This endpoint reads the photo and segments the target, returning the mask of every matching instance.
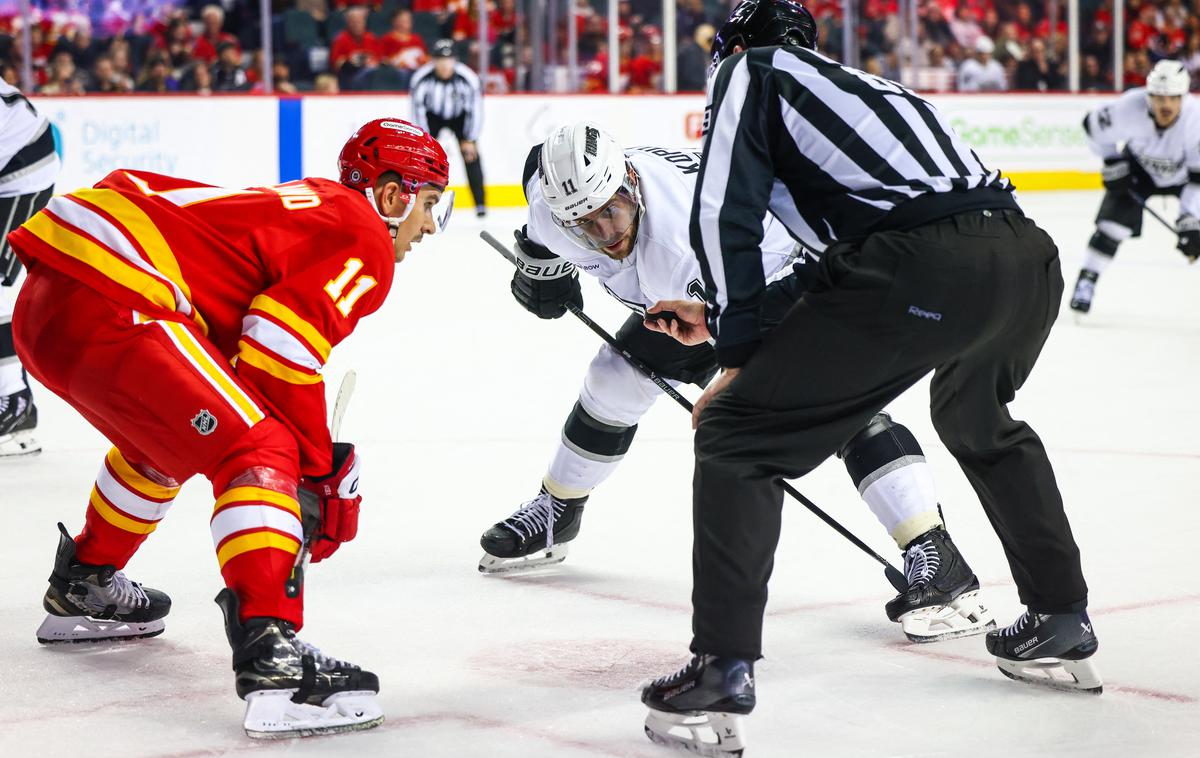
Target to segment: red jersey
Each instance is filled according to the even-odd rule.
[[[19,256],[28,267],[45,265],[67,274],[147,318],[194,322],[271,412],[297,437],[302,474],[320,476],[330,472],[332,449],[326,422],[324,386],[319,371],[336,345],[352,332],[360,318],[379,309],[390,288],[395,266],[393,242],[384,223],[362,194],[331,180],[312,178],[270,187],[231,189],[140,171],[117,170],[93,187],[57,197],[8,238]]]
[[[361,38],[356,38],[347,30],[342,30],[333,41],[330,54],[332,68],[336,71],[345,63],[360,54],[366,57],[366,65],[374,65],[378,60],[378,41],[374,34],[365,31]]]

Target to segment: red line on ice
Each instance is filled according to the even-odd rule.
[[[992,668],[996,665],[990,660],[984,660],[930,650],[924,645],[917,645],[900,641],[887,643],[885,647],[898,651],[942,661],[967,664],[981,668]],[[1199,702],[1197,698],[1187,695],[1113,683],[1106,681],[1104,685],[1105,692],[1114,691],[1146,698],[1186,704],[1193,704]]]

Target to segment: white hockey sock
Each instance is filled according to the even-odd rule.
[[[22,367],[14,355],[8,360],[0,359],[0,396],[5,396],[13,394],[25,389],[26,383],[23,376]]]
[[[1113,263],[1114,256],[1105,254],[1089,246],[1086,252],[1082,268],[1100,275]]]
[[[902,550],[917,536],[929,530],[943,525],[937,506],[937,499],[931,470],[923,458],[917,459],[908,458],[901,465],[864,480],[860,486],[861,495],[877,518]]]
[[[597,486],[610,476],[620,463],[621,457],[615,457],[608,460],[599,460],[584,456],[561,442],[542,484],[550,494],[559,499],[572,499],[586,496]]]

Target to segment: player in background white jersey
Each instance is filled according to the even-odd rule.
[[[644,325],[646,309],[663,300],[704,299],[703,279],[689,239],[690,206],[699,169],[698,152],[647,147],[624,150],[595,124],[583,122],[561,127],[531,152],[523,174],[529,208],[527,225],[516,233],[519,268],[511,283],[518,302],[541,318],[558,318],[568,301],[583,306],[576,269],[597,277],[609,293],[634,311],[616,335],[619,344],[676,386],[687,382],[704,386],[716,372],[715,354],[709,344],[687,347]],[[865,501],[904,552],[908,589],[886,604],[888,618],[901,623],[910,640],[923,642],[978,633],[994,625],[991,615],[978,601],[979,583],[944,529],[928,464],[911,431],[881,413],[844,445],[839,454]],[[592,490],[613,472],[630,446],[640,419],[662,392],[611,347],[604,344],[590,364],[578,401],[569,415],[538,495],[483,534],[481,572],[494,573],[543,566],[565,560],[567,544],[579,533],[583,507]],[[763,273],[771,284],[763,308],[776,323],[818,275],[816,259],[804,255],[781,224],[768,214],[764,218]]]
[[[1180,210],[1175,229],[1179,237],[1177,248],[1193,263],[1200,255],[1200,104],[1188,94],[1189,73],[1179,61],[1163,60],[1155,65],[1145,87],[1128,90],[1115,101],[1088,114],[1084,122],[1090,147],[1104,160],[1103,177],[1106,190],[1070,305],[1080,315],[1090,311],[1098,278],[1112,262],[1119,245],[1128,238],[1140,236],[1143,218],[1143,201],[1154,195],[1174,195],[1180,197]]]
[[[14,348],[11,322],[21,265],[7,242],[7,236],[48,203],[60,167],[53,127],[17,89],[0,79],[0,458],[35,454],[42,449],[34,436],[37,420],[37,412],[25,375]]]

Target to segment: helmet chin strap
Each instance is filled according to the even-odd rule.
[[[400,216],[388,216],[380,209],[375,197],[373,189],[368,188],[363,191],[372,207],[383,219],[388,227],[392,240],[396,239],[400,226],[409,216],[416,205],[416,195],[412,193],[401,193],[398,197],[404,205],[404,210]]]

